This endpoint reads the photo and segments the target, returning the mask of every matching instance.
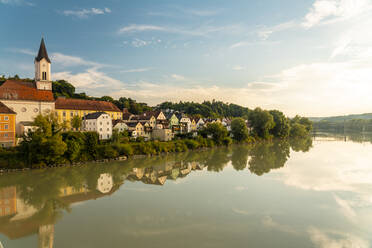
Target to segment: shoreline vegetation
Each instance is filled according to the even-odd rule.
[[[222,146],[229,146],[233,144],[253,144],[261,142],[271,142],[275,139],[287,140],[294,139],[307,141],[312,128],[312,123],[305,118],[297,116],[291,120],[281,114],[281,118],[274,118],[267,110],[255,109],[251,120],[253,129],[249,132],[243,118],[234,118],[231,125],[231,133],[221,123],[211,123],[198,132],[198,136],[194,137],[190,134],[178,135],[173,141],[146,141],[142,138],[133,139],[129,137],[127,132],[114,132],[110,140],[99,140],[98,134],[94,132],[63,132],[63,125],[58,123],[57,119],[52,113],[47,115],[40,115],[35,118],[34,125],[39,128],[24,135],[22,141],[19,146],[7,149],[0,149],[0,169],[7,170],[16,170],[28,168],[34,169],[101,161],[106,162],[112,160],[124,160],[129,157],[143,155],[148,156],[199,150]],[[281,113],[275,110],[275,114]]]
[[[67,123],[59,123],[54,113],[41,114],[36,117],[33,124],[36,128],[23,135],[22,140],[17,147],[9,148],[0,148],[0,169],[44,168],[59,165],[82,163],[94,161],[110,160],[138,155],[154,155],[183,152],[190,150],[209,148],[220,146],[229,146],[234,143],[244,143],[251,144],[263,141],[269,141],[276,138],[283,139],[308,139],[312,130],[312,123],[308,118],[297,116],[291,119],[287,117],[279,110],[264,110],[260,108],[251,109],[234,104],[224,103],[220,101],[205,101],[203,103],[185,102],[174,103],[164,102],[152,108],[145,103],[138,103],[130,98],[120,97],[117,101],[107,95],[100,98],[92,98],[83,93],[75,93],[74,86],[63,80],[53,82],[53,91],[54,97],[63,96],[67,98],[92,99],[111,102],[121,109],[127,108],[132,114],[139,114],[149,110],[171,109],[185,114],[191,117],[216,118],[222,118],[226,117],[232,119],[230,132],[220,122],[210,123],[196,133],[189,133],[177,135],[173,141],[146,141],[142,138],[131,138],[127,131],[119,133],[114,131],[111,140],[99,140],[98,134],[94,132],[82,132],[64,131]],[[14,79],[27,81],[32,79],[21,79],[17,75]],[[0,83],[6,80],[4,76],[0,78]],[[247,126],[247,120],[249,124],[249,130]]]

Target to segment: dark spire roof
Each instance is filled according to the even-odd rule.
[[[44,58],[50,63],[51,63],[50,59],[49,59],[48,55],[44,41],[43,37],[41,40],[40,48],[39,49],[38,56],[34,59],[39,62],[40,61]]]

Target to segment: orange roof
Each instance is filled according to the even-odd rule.
[[[55,103],[55,109],[62,109],[79,110],[83,110],[104,111],[121,112],[117,106],[110,102],[103,101],[87,100],[80,99],[62,98],[57,98],[56,102]]]
[[[51,102],[55,100],[54,99],[52,91],[44,90],[38,90],[36,87],[34,82],[27,82],[12,80],[6,80],[0,87],[0,99],[5,100],[20,100],[43,101],[47,101]]]
[[[6,106],[6,105],[1,102],[0,103],[0,113],[3,114],[16,114],[15,112]]]

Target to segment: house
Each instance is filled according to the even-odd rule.
[[[155,129],[153,130],[152,131],[152,139],[156,140],[165,141],[169,141],[173,139],[173,133],[171,129]]]
[[[125,131],[129,129],[128,125],[122,120],[113,120],[112,122],[113,126],[113,130],[117,130],[119,133]]]
[[[187,133],[191,132],[191,119],[189,117],[182,113],[180,113],[176,114],[176,115],[179,120],[179,122],[181,126],[181,133]]]
[[[205,125],[205,123],[203,119],[204,118],[196,118],[195,120],[197,128],[197,130],[198,130],[202,129]]]
[[[33,122],[29,122],[25,121],[24,122],[20,122],[20,128],[22,133],[26,135],[27,135],[27,133],[31,131],[35,131],[38,127],[33,125],[35,124]]]
[[[128,121],[131,122],[137,122],[148,123],[151,128],[155,128],[156,126],[156,119],[154,115],[150,112],[145,112],[145,113],[131,117],[132,118]]]
[[[16,113],[0,101],[0,146],[3,147],[11,147],[15,145],[16,141]]]
[[[142,122],[127,122],[126,125],[128,126],[128,130],[131,135],[131,137],[136,138],[140,137],[144,137],[145,136],[145,132],[144,127],[141,123]]]
[[[191,131],[193,131],[193,132],[197,130],[197,125],[195,119],[193,119],[195,118],[191,119]]]
[[[221,122],[221,124],[225,127],[227,127],[225,128],[229,131],[231,131],[231,120],[228,118],[223,118]]]
[[[97,112],[95,113],[90,113],[83,117],[82,123],[82,127],[84,131],[86,131],[97,132],[99,135],[99,139],[103,140],[108,139],[110,139],[112,135],[112,120],[110,115],[104,112]]]
[[[53,111],[55,107],[52,89],[51,74],[50,68],[51,64],[45,45],[44,41],[42,38],[38,54],[34,61],[35,67],[35,81],[6,80],[0,87],[0,101],[13,111],[17,113],[16,124],[16,134],[22,134],[20,123],[26,121],[33,121],[36,116],[41,113],[49,113]]]
[[[93,113],[100,112],[98,113],[104,112],[109,115],[112,120],[122,119],[122,113],[117,106],[110,102],[102,101],[91,100],[77,99],[71,99],[60,97],[55,101],[55,108],[56,112],[59,122],[64,122],[71,123],[71,120],[76,116],[80,117],[81,119],[88,114]]]

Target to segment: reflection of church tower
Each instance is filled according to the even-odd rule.
[[[54,225],[52,224],[48,225],[43,225],[39,227],[38,237],[39,245],[38,247],[41,248],[53,248],[54,238]]]
[[[44,39],[42,39],[37,57],[35,57],[35,77],[36,85],[38,90],[52,90],[51,75],[51,62],[48,56],[48,55],[44,41]]]

